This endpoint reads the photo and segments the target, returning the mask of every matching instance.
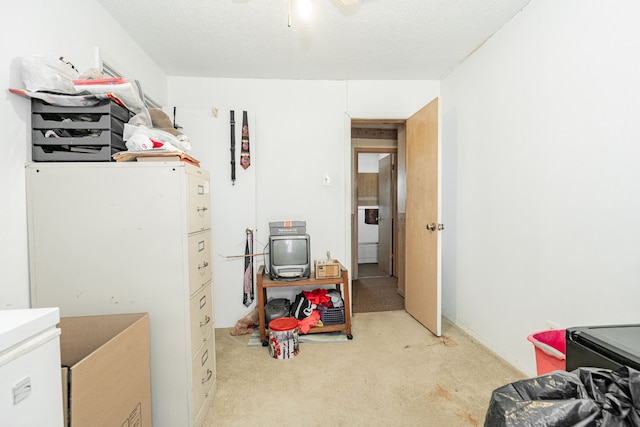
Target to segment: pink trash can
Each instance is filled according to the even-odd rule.
[[[566,364],[565,358],[566,354],[566,329],[554,329],[533,333],[526,338],[534,345],[537,369],[537,374],[540,376],[556,370],[566,370]]]

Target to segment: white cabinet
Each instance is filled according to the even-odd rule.
[[[211,257],[209,173],[184,162],[106,163],[38,163],[27,166],[27,193],[32,307],[58,306],[62,316],[146,312],[150,314],[152,406],[154,427],[202,425],[216,389]]]
[[[60,355],[60,330],[55,326],[59,321],[59,310],[55,308],[0,310],[0,426],[42,426],[63,427],[63,412]]]

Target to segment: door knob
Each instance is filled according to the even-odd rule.
[[[440,230],[438,231],[444,230],[444,224],[440,224],[432,223],[427,225],[426,224],[426,228],[431,231],[434,232],[432,231]]]

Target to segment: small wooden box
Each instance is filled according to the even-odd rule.
[[[341,275],[340,261],[333,259],[329,259],[325,260],[315,260],[315,278],[339,278]]]

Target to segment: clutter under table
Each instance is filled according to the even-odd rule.
[[[335,285],[335,289],[341,291],[344,299],[344,322],[337,324],[327,324],[311,328],[307,333],[317,333],[341,331],[345,331],[348,339],[352,339],[349,286],[348,271],[344,266],[340,265],[340,276],[336,278],[318,278],[314,277],[306,279],[289,281],[273,280],[264,272],[264,266],[260,267],[257,273],[257,287],[260,339],[263,346],[268,346],[267,336],[268,336],[265,318],[265,306],[267,299],[267,288],[294,287],[317,287],[331,285]]]

